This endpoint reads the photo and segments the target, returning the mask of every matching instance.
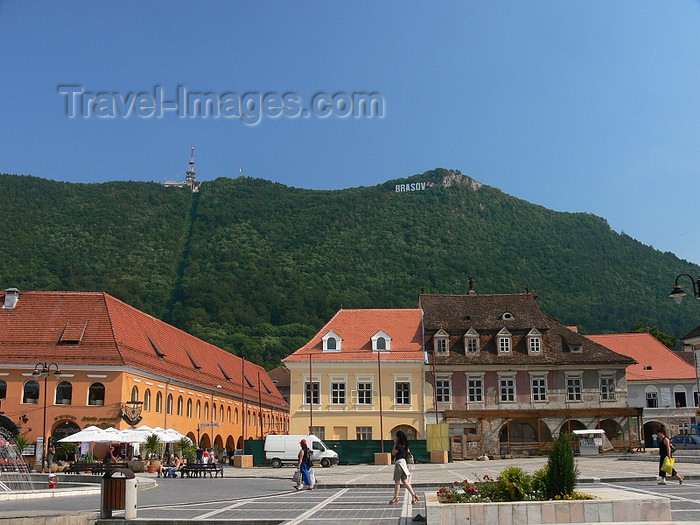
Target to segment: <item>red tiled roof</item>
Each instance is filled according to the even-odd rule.
[[[344,309],[337,312],[331,320],[305,345],[284,359],[284,361],[296,361],[308,359],[308,354],[323,355],[317,359],[333,361],[368,361],[377,359],[377,354],[372,351],[372,337],[381,330],[391,337],[390,351],[382,353],[382,361],[421,361],[425,358],[422,346],[422,311],[418,309]],[[342,339],[341,352],[323,352],[322,338],[331,330]]]
[[[634,358],[638,363],[627,367],[627,380],[696,379],[695,367],[687,362],[648,333],[623,333],[625,334],[587,335],[586,337],[618,353]]]
[[[30,363],[32,367],[37,361],[52,361],[67,369],[72,365],[129,366],[238,397],[242,395],[241,383],[243,366],[252,386],[246,385],[245,394],[247,399],[258,399],[258,373],[262,384],[262,402],[268,405],[286,409],[287,405],[263,368],[221,349],[142,312],[105,293],[95,292],[29,292],[20,292],[19,301],[14,309],[0,309],[0,361],[7,363]],[[158,358],[156,347],[165,357]]]

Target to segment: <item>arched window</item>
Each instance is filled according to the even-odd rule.
[[[230,423],[231,423],[231,408],[229,407],[227,407],[227,422]]]
[[[0,380],[0,399],[6,399],[7,389],[7,384],[5,380]]]
[[[146,389],[144,395],[144,410],[146,411],[150,411],[151,409],[151,393],[150,389]]]
[[[682,408],[688,406],[687,399],[687,392],[685,387],[677,384],[674,388],[674,398],[673,403],[676,408]]]
[[[658,392],[655,386],[647,386],[645,390],[646,402],[646,408],[655,408],[659,407],[658,398]]]
[[[39,383],[34,380],[29,380],[24,384],[23,393],[23,398],[22,402],[28,404],[38,404],[39,390]]]
[[[95,406],[103,406],[105,401],[105,388],[103,384],[99,382],[95,382],[90,385],[88,392],[88,405]]]
[[[222,404],[220,407],[219,415],[220,414],[219,420],[223,422],[224,420],[224,408]]]
[[[188,399],[187,406],[187,410],[186,414],[188,418],[191,418],[192,416],[192,407],[193,409],[192,400],[190,399]]]
[[[212,406],[212,420],[215,421],[216,421],[217,415],[217,407],[216,403],[213,403]]]
[[[337,348],[336,338],[331,337],[327,339],[327,349],[330,350],[336,350]]]
[[[208,402],[205,402],[204,407],[204,419],[207,420],[209,419],[209,406]]]
[[[61,381],[56,385],[55,400],[55,404],[71,405],[72,401],[72,386],[70,382],[66,381]]]
[[[377,350],[386,350],[386,340],[384,337],[381,337],[377,338]]]
[[[197,419],[201,419],[201,402],[198,400],[196,404],[196,417]]]
[[[238,408],[235,408],[234,415],[234,424],[238,424],[239,422],[239,412]]]
[[[139,395],[138,388],[137,386],[133,386],[132,388],[130,401],[138,401],[139,399]]]
[[[183,415],[183,411],[184,403],[182,396],[180,396],[178,397],[177,406],[177,414],[178,416],[182,416]]]
[[[172,394],[168,394],[167,398],[166,411],[167,415],[172,415],[173,411],[173,398]]]
[[[162,401],[163,403],[162,397],[163,397],[161,392],[157,392],[156,397],[155,408],[155,412],[157,413],[161,413],[162,411]]]

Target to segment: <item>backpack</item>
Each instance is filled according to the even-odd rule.
[[[308,449],[307,452],[306,463],[308,467],[312,467],[313,465],[313,458],[312,460],[313,455],[313,451],[310,449]]]

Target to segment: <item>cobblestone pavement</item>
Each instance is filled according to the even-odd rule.
[[[412,506],[405,490],[401,490],[401,503],[396,506],[387,505],[393,494],[392,466],[357,465],[341,466],[326,469],[316,468],[318,487],[315,491],[293,491],[291,479],[294,468],[259,467],[248,469],[226,467],[224,479],[156,479],[155,475],[139,474],[140,477],[153,479],[152,488],[138,491],[138,515],[140,519],[220,520],[265,519],[287,524],[311,523],[338,524],[411,524],[418,515],[425,516],[424,501]],[[609,456],[577,459],[581,481],[580,491],[599,483],[636,492],[647,492],[670,497],[674,522],[700,523],[700,464],[678,457],[678,470],[687,477],[682,486],[671,482],[665,486],[657,486],[658,455],[634,455],[630,461]],[[413,484],[420,495],[465,478],[472,480],[488,475],[495,478],[506,466],[518,465],[531,474],[547,462],[545,457],[487,461],[464,461],[445,464],[420,464],[413,467]],[[46,513],[63,514],[79,511],[98,510],[100,502],[99,494],[75,497],[6,501],[0,502],[0,516],[4,517]]]

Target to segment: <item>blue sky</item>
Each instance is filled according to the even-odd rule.
[[[24,2],[0,1],[0,171],[65,181],[156,180],[183,178],[192,145],[196,146],[199,180],[248,175],[302,188],[331,189],[373,185],[439,167],[452,168],[517,197],[560,211],[583,211],[605,217],[612,227],[658,249],[700,264],[697,211],[700,158],[700,9],[697,3],[535,1],[531,2],[145,2]],[[226,93],[294,94],[305,109],[316,94],[380,93],[383,99],[383,118],[299,115],[263,116],[255,126],[234,117],[179,117],[175,111],[104,118],[105,112],[66,116],[68,97],[57,88],[68,84],[89,93],[106,93],[129,102],[140,92],[151,93],[159,85],[166,99],[174,99],[178,88],[221,96]]]

